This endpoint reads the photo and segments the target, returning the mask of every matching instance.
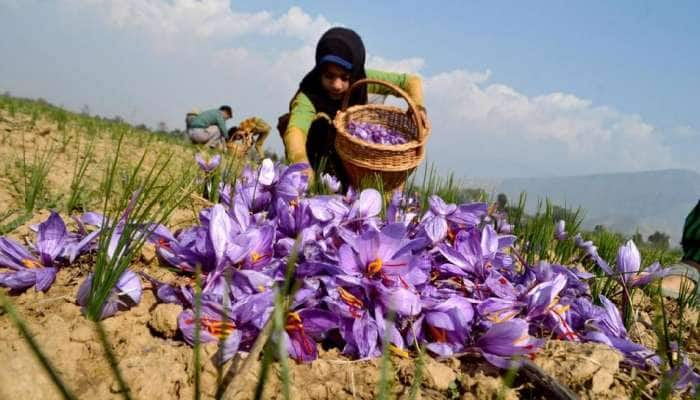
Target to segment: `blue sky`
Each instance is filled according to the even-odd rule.
[[[293,3],[274,1],[243,2],[178,0],[165,1],[143,0],[0,0],[0,51],[9,62],[0,63],[0,89],[32,97],[41,96],[76,110],[87,103],[93,111],[154,125],[161,120],[176,128],[187,108],[232,103],[239,116],[260,115],[274,123],[306,69],[311,67],[314,43],[325,28],[338,23],[357,30],[365,40],[371,66],[418,73],[425,79],[427,105],[434,128],[428,154],[441,169],[454,171],[460,176],[531,176],[580,174],[670,168],[700,169],[700,115],[696,112],[700,99],[700,57],[697,47],[700,42],[700,2],[488,2],[446,1],[430,4],[415,1],[379,2],[304,1]],[[269,145],[281,151],[281,143],[275,136]]]

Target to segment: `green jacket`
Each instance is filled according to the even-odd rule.
[[[291,105],[289,125],[298,128],[307,135],[310,127],[316,116],[316,111],[314,105],[304,93],[299,92],[292,101]],[[387,81],[405,90],[408,89],[406,85],[408,74],[382,71],[367,69],[366,74],[368,79]],[[368,85],[368,93],[372,94],[387,95],[391,93],[391,90],[384,86],[373,84]],[[332,118],[335,116],[328,116]]]
[[[224,137],[228,140],[228,132],[225,121],[224,117],[223,112],[218,109],[210,109],[200,113],[191,120],[188,128],[207,128],[216,125],[219,129]]]
[[[683,231],[682,242],[682,246],[684,254],[684,259],[688,259],[696,262],[700,262],[700,199],[696,206],[691,211],[686,218]]]

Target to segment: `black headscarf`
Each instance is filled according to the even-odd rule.
[[[317,112],[323,112],[333,119],[342,104],[342,100],[337,100],[330,98],[321,83],[321,74],[324,56],[334,56],[352,64],[350,71],[350,83],[366,78],[365,67],[365,48],[361,38],[355,31],[346,28],[335,27],[324,33],[317,44],[315,57],[316,65],[304,78],[300,84],[299,90],[305,94],[313,104]],[[348,105],[367,104],[367,93],[366,86],[353,91]]]

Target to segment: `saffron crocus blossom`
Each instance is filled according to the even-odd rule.
[[[543,342],[530,336],[528,332],[528,323],[521,319],[514,319],[494,325],[476,341],[476,346],[481,352],[485,359],[494,365],[500,368],[509,368],[513,363],[511,357],[531,354],[537,351]]]
[[[344,195],[307,196],[306,165],[283,166],[267,160],[257,169],[247,167],[233,186],[222,186],[222,204],[201,211],[199,225],[180,231],[174,238],[162,232],[152,235],[161,255],[187,275],[199,264],[206,276],[202,297],[204,309],[202,339],[227,341],[225,359],[239,348],[247,348],[263,328],[272,311],[276,285],[284,280],[285,266],[299,239],[295,279],[303,284],[294,297],[282,336],[292,357],[301,361],[314,360],[320,339],[341,348],[345,355],[360,358],[381,356],[383,338],[387,337],[391,350],[400,352],[417,344],[443,357],[472,348],[480,350],[489,361],[501,367],[512,365],[512,357],[532,355],[541,343],[529,333],[571,340],[585,340],[605,343],[623,352],[626,362],[639,367],[659,365],[660,359],[645,347],[631,342],[615,306],[604,298],[601,306],[592,305],[587,281],[593,274],[542,260],[536,265],[516,265],[510,251],[516,240],[503,212],[490,212],[486,203],[452,205],[435,196],[429,199],[430,211],[421,216],[418,209],[419,200],[396,191],[386,209],[386,218],[381,218],[383,195],[372,189],[356,192],[351,186]],[[623,277],[628,285],[641,285],[656,275],[657,265],[641,271],[631,244],[621,251],[616,272],[600,257],[594,244],[576,236],[573,241],[609,275]],[[154,283],[159,301],[182,303],[186,309],[180,324],[185,340],[191,343],[193,334],[192,292],[191,287]],[[568,237],[565,224],[557,222],[554,240]],[[679,390],[688,375],[685,370],[679,380]],[[393,315],[391,323],[384,320],[387,315]]]
[[[205,159],[201,153],[197,153],[195,157],[198,164],[201,169],[206,173],[210,173],[220,165],[221,159],[221,155],[217,154],[209,159]]]
[[[324,174],[321,174],[321,181],[327,189],[331,191],[333,193],[337,193],[341,188],[341,183],[336,177],[326,173],[322,173]]]
[[[451,296],[445,300],[441,301],[429,299],[424,300],[425,306],[425,312],[413,326],[417,329],[416,335],[428,343],[426,347],[432,352],[441,356],[448,356],[463,350],[471,334],[471,324],[474,317],[473,307],[466,299],[458,296]],[[409,332],[409,338],[412,337],[413,332]]]
[[[325,336],[327,332],[339,326],[338,316],[330,311],[311,308],[288,313],[285,325],[285,334],[290,357],[301,362],[309,362],[315,360],[317,356],[316,341],[322,340]]]
[[[433,195],[429,198],[429,211],[424,215],[422,223],[428,237],[435,243],[442,241],[447,235],[448,231],[447,216],[453,213],[457,210],[457,206],[453,204],[446,204],[439,196]]]
[[[428,280],[428,274],[415,266],[414,257],[405,249],[409,241],[405,236],[406,228],[401,224],[386,225],[381,231],[368,231],[355,241],[352,246],[344,245],[339,249],[339,256],[340,266],[347,274],[357,276],[364,276],[368,278],[385,278],[395,281],[399,281],[413,285],[418,285]]]
[[[700,385],[700,374],[694,371],[694,367],[693,364],[686,354],[684,354],[681,362],[676,364],[674,368],[667,372],[666,376],[674,381],[674,389],[680,392],[689,391],[690,396],[695,396]]]
[[[243,335],[240,329],[235,324],[231,310],[214,301],[203,299],[201,303],[199,339],[201,343],[208,343],[222,341],[222,345],[219,350],[216,357],[217,363],[221,364],[232,358],[238,351]],[[193,310],[189,309],[181,312],[178,318],[178,326],[183,335],[183,337],[188,344],[194,345],[195,341],[196,318]]]
[[[47,291],[54,282],[58,267],[56,260],[66,249],[68,234],[64,222],[57,213],[52,212],[47,220],[39,224],[35,249],[38,254],[34,255],[18,243],[8,238],[0,237],[0,267],[10,268],[12,272],[0,273],[0,286],[9,288],[18,291],[25,290],[33,286],[39,291]]]
[[[644,286],[656,279],[666,276],[668,272],[662,268],[658,262],[653,264],[640,273],[641,256],[634,242],[630,240],[618,250],[617,259],[617,269],[623,280],[631,287]]]
[[[393,193],[386,212],[386,223],[402,223],[407,226],[412,222],[414,218],[418,215],[417,210],[417,206],[412,198],[404,196],[402,192],[396,189]]]
[[[100,319],[104,319],[114,315],[119,311],[126,310],[136,305],[140,302],[142,294],[142,286],[139,278],[137,274],[127,269],[122,274],[119,278],[115,286],[110,292],[102,308]],[[88,304],[90,292],[92,289],[92,284],[93,274],[91,273],[80,286],[77,295],[77,302],[82,308],[84,313]]]
[[[603,308],[594,306],[592,309],[594,313],[587,322],[586,327],[588,331],[584,336],[588,340],[603,343],[615,348],[624,354],[628,362],[639,367],[644,367],[650,365],[660,365],[660,358],[647,348],[641,345],[634,343],[629,340],[628,335],[617,307],[609,300],[601,294],[600,299]]]
[[[563,220],[559,220],[555,225],[554,237],[558,240],[561,241],[565,240],[568,236],[566,231],[565,230],[565,221]]]

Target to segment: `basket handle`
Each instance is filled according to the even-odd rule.
[[[406,92],[399,87],[389,82],[381,80],[371,79],[360,79],[352,84],[346,92],[343,98],[341,109],[341,111],[345,111],[349,104],[350,96],[356,88],[362,85],[377,84],[387,87],[399,95],[402,99],[406,101],[415,121],[418,131],[418,141],[422,141],[426,135],[426,130],[416,104]]]

